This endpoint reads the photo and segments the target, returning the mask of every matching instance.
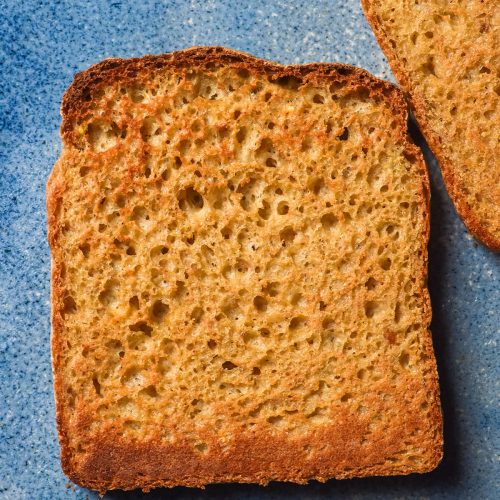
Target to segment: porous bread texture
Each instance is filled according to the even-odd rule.
[[[396,77],[410,97],[418,121],[424,135],[439,161],[448,191],[460,215],[471,232],[488,247],[500,251],[500,118],[500,2],[493,0],[361,0],[367,17]]]
[[[106,61],[77,76],[63,98],[63,152],[48,182],[49,239],[52,251],[52,343],[57,413],[63,469],[74,482],[100,491],[178,485],[200,486],[214,482],[324,481],[330,478],[426,472],[437,466],[442,454],[441,418],[436,368],[428,326],[431,314],[426,282],[428,223],[428,180],[421,154],[406,136],[406,107],[398,89],[354,67],[326,64],[284,67],[221,48],[198,48],[186,51],[141,59]]]

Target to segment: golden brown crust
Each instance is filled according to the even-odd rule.
[[[288,77],[296,77],[308,82],[320,82],[332,77],[350,81],[354,87],[370,87],[374,92],[386,94],[388,103],[393,106],[395,113],[402,114],[404,107],[398,91],[391,83],[377,79],[361,68],[338,63],[315,63],[284,66],[253,57],[244,53],[220,47],[195,47],[186,50],[154,56],[149,55],[140,58],[120,59],[107,59],[76,75],[73,82],[64,94],[61,109],[62,118],[61,133],[63,140],[71,142],[74,138],[74,126],[92,106],[91,97],[92,93],[107,83],[117,81],[125,83],[135,81],[166,68],[180,69],[188,67],[209,67],[214,64],[224,64],[269,75],[272,80]]]
[[[77,424],[70,424],[63,386],[62,355],[65,341],[63,332],[65,287],[63,282],[65,257],[58,245],[62,222],[58,215],[65,187],[61,170],[66,159],[64,150],[51,175],[47,187],[48,237],[52,252],[52,349],[57,417],[63,470],[73,481],[104,493],[108,489],[127,489],[182,485],[199,487],[212,482],[253,482],[264,484],[276,480],[304,483],[312,479],[324,481],[332,477],[340,478],[425,472],[437,466],[442,456],[442,428],[438,381],[430,334],[426,331],[432,317],[427,289],[422,290],[423,302],[424,333],[421,339],[422,358],[426,364],[427,415],[423,420],[412,400],[412,383],[409,377],[407,393],[395,393],[393,403],[402,411],[398,423],[371,437],[366,443],[363,437],[368,432],[369,421],[353,413],[335,414],[335,425],[320,427],[305,436],[290,439],[279,433],[270,433],[260,428],[253,432],[240,428],[238,437],[228,449],[223,449],[207,428],[205,439],[210,451],[201,458],[188,443],[166,444],[154,436],[139,442],[121,437],[119,424],[111,424],[93,435],[85,448],[79,450],[80,457],[77,461],[71,439],[88,436],[94,414],[79,407]],[[353,88],[369,88],[390,106],[397,121],[397,131],[407,157],[411,157],[421,179],[422,214],[424,219],[418,280],[425,282],[427,269],[427,245],[429,233],[429,184],[427,172],[421,153],[409,140],[406,129],[407,110],[401,93],[395,86],[377,79],[362,69],[336,64],[312,64],[301,66],[281,66],[219,47],[201,47],[175,53],[127,60],[112,59],[105,61],[76,76],[63,98],[61,132],[65,148],[78,147],[78,137],[73,130],[91,109],[92,101],[87,100],[99,87],[113,81],[135,81],[166,68],[207,67],[211,65],[229,65],[269,76],[271,80],[294,76],[310,82],[329,82],[336,79],[348,80]],[[411,465],[399,466],[384,458],[401,451],[401,442],[410,433],[422,436],[426,461],[415,460]],[[371,405],[383,414],[385,406],[381,401],[373,400]],[[316,450],[312,459],[308,455],[311,447]]]
[[[444,150],[443,145],[438,134],[431,125],[427,117],[427,112],[429,105],[418,90],[410,72],[400,58],[400,54],[389,42],[390,38],[387,34],[382,23],[377,18],[377,14],[373,8],[374,0],[361,0],[364,12],[379,44],[382,49],[395,76],[407,95],[421,130],[431,149],[437,157],[449,195],[453,201],[457,212],[473,236],[490,249],[496,252],[500,251],[500,239],[498,234],[492,232],[488,226],[475,214],[457,182],[457,174],[453,163]]]
[[[201,459],[192,449],[187,441],[174,446],[155,442],[137,443],[123,440],[120,436],[107,433],[96,437],[79,469],[68,474],[74,482],[103,493],[108,489],[137,489],[139,477],[141,488],[146,491],[152,488],[181,486],[202,487],[210,483],[230,482],[267,484],[274,480],[305,484],[312,479],[324,482],[333,477],[337,479],[377,475],[387,475],[430,472],[440,460],[440,448],[435,446],[433,462],[402,468],[380,460],[380,450],[396,454],[405,435],[404,429],[393,427],[386,434],[375,436],[371,442],[361,445],[356,438],[367,431],[367,423],[357,423],[352,414],[338,415],[339,424],[321,427],[311,436],[290,441],[279,435],[246,432],[239,435],[229,449],[222,448],[216,440],[209,441],[213,451]],[[323,443],[321,451],[312,460],[304,450],[317,443]],[[407,415],[409,425],[418,427],[418,415]],[[331,463],[339,463],[332,474]]]

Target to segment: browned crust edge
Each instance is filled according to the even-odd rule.
[[[378,23],[375,15],[371,9],[372,0],[361,0],[365,16],[373,31],[377,41],[386,57],[393,72],[408,98],[423,135],[439,162],[446,188],[459,216],[473,236],[491,250],[496,252],[500,252],[500,238],[495,237],[471,210],[470,205],[462,195],[455,176],[452,163],[443,150],[438,136],[429,124],[425,115],[426,103],[424,98],[418,93],[413,84],[410,76],[405,70],[396,51],[388,42],[388,38],[382,26]]]
[[[61,159],[54,166],[47,183],[48,239],[52,254],[51,267],[51,343],[57,424],[61,450],[62,471],[74,482],[102,493],[109,489],[149,489],[162,486],[170,487],[180,485],[201,487],[212,482],[240,482],[265,484],[273,480],[306,483],[311,480],[325,481],[331,477],[340,478],[403,474],[432,471],[442,460],[442,417],[439,399],[439,385],[430,332],[425,332],[422,339],[422,347],[429,359],[430,424],[437,434],[427,464],[412,468],[392,467],[385,464],[376,464],[359,468],[350,468],[348,463],[342,463],[333,468],[328,462],[302,468],[279,456],[278,450],[271,456],[259,450],[273,437],[269,436],[258,439],[254,436],[242,439],[237,454],[240,458],[246,456],[246,450],[250,444],[268,469],[231,469],[231,463],[210,473],[203,469],[204,475],[191,475],[199,466],[185,447],[175,450],[158,443],[123,443],[111,435],[95,437],[86,463],[77,467],[73,460],[64,406],[62,376],[63,310],[64,289],[62,281],[63,258],[57,245],[60,227],[59,211],[65,186]],[[63,97],[61,109],[62,119],[61,134],[64,146],[72,144],[74,138],[72,128],[77,119],[87,110],[91,91],[111,81],[130,81],[166,68],[205,67],[213,64],[226,65],[268,74],[271,79],[297,77],[306,82],[323,82],[341,78],[355,87],[365,87],[382,96],[400,121],[398,132],[406,155],[413,157],[422,181],[421,192],[423,203],[424,231],[422,235],[422,281],[427,282],[427,245],[429,237],[429,208],[430,196],[428,172],[421,152],[409,139],[406,124],[408,113],[403,94],[395,85],[378,79],[366,71],[349,65],[321,63],[285,66],[255,58],[247,54],[219,47],[195,47],[174,53],[130,59],[108,59],[77,75]],[[423,288],[425,325],[430,325],[431,311],[428,289]],[[160,475],[165,469],[178,471],[170,478]],[[164,463],[178,460],[180,466],[162,467]],[[331,439],[332,433],[324,429],[322,439]],[[126,473],[117,479],[115,474],[117,467]],[[348,436],[350,432],[346,431],[340,435]],[[141,470],[150,472],[141,476]],[[284,443],[278,439],[276,446]]]

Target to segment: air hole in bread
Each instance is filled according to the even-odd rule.
[[[296,233],[292,227],[288,226],[286,227],[280,231],[279,236],[282,242],[282,246],[286,246],[290,244],[294,241],[296,234]]]
[[[374,301],[367,301],[365,304],[364,308],[365,310],[365,314],[367,318],[372,318],[376,316],[381,312],[382,308],[380,304],[378,302]]]
[[[140,367],[134,366],[127,369],[124,374],[120,380],[123,385],[131,387],[134,387],[142,385],[144,378],[143,370]],[[131,400],[127,397],[128,398],[123,398],[122,402],[122,406],[124,406],[131,403]]]
[[[290,301],[291,304],[295,306],[298,305],[302,306],[304,302],[303,298],[303,294],[299,292],[293,293]]]
[[[139,305],[139,299],[137,295],[133,296],[129,299],[129,304],[133,309],[138,310],[140,306]]]
[[[208,451],[208,447],[207,443],[201,442],[196,444],[195,443],[195,448],[198,452],[203,453],[207,453]]]
[[[139,395],[141,396],[145,396],[151,398],[158,398],[159,394],[158,395],[157,389],[155,385],[150,385],[145,388],[141,390],[140,389]]]
[[[322,424],[326,423],[328,420],[325,409],[320,407],[316,407],[315,410],[307,415],[306,416],[307,419],[319,425]]]
[[[302,152],[306,152],[312,148],[313,142],[311,137],[312,136],[306,135],[302,141],[301,144],[301,150]]]
[[[333,319],[329,317],[325,318],[324,318],[322,322],[322,328],[325,330],[332,330],[335,324]]]
[[[152,308],[152,316],[154,320],[159,321],[160,321],[165,317],[169,310],[169,306],[161,301],[162,300],[156,300],[153,305]]]
[[[232,234],[232,230],[230,226],[226,226],[222,228],[220,232],[224,239],[226,239],[226,240],[230,238]]]
[[[338,224],[339,220],[335,215],[331,213],[327,213],[322,216],[320,220],[321,224],[323,228],[328,230],[333,228],[334,227]]]
[[[272,83],[274,83],[286,89],[297,91],[302,83],[301,79],[294,76],[283,76],[276,78],[270,77],[269,80]]]
[[[279,415],[275,415],[277,416],[271,416],[267,418],[267,422],[274,426],[280,426],[284,424],[284,420],[283,416]]]
[[[199,324],[201,321],[204,314],[204,311],[202,307],[196,306],[198,307],[193,308],[190,315],[191,318],[195,324]]]
[[[180,280],[176,280],[175,282],[175,286],[172,295],[172,297],[178,299],[182,298],[187,295],[187,291],[186,286],[184,281]]]
[[[176,352],[178,348],[176,342],[168,338],[166,338],[162,340],[160,344],[160,348],[164,353],[168,355],[172,355]]]
[[[95,375],[92,379],[92,381],[95,391],[98,396],[101,396],[101,386],[96,376]]]
[[[298,330],[296,329],[304,328],[307,324],[307,318],[304,316],[298,316],[293,318],[292,318],[289,324],[289,329],[292,330]]]
[[[237,74],[240,78],[244,79],[248,79],[250,76],[250,72],[249,70],[245,68],[240,68],[242,69],[238,69]]]
[[[410,359],[409,354],[405,351],[404,351],[400,354],[399,359],[399,364],[404,368],[408,368]]]
[[[141,332],[134,332],[134,333],[127,335],[126,339],[127,345],[129,351],[144,351],[148,350],[150,337]]]
[[[188,188],[180,190],[177,195],[179,206],[180,209],[187,212],[191,211],[194,212],[199,211],[203,208],[204,204],[203,196],[197,191],[192,187],[188,187]]]
[[[129,325],[129,329],[134,332],[143,332],[146,336],[151,336],[153,329],[146,321],[139,321],[131,325]]]
[[[259,208],[258,213],[261,218],[265,220],[268,220],[271,214],[271,210],[270,205],[266,200],[262,200],[262,206],[263,207]]]
[[[236,138],[239,143],[243,143],[247,137],[248,131],[247,127],[240,127],[240,128],[236,134]]]
[[[351,398],[352,400],[352,394],[348,393],[345,393],[340,399],[341,402],[343,403],[348,402]]]
[[[341,141],[345,141],[348,140],[349,136],[349,129],[346,127],[345,126],[342,132],[338,137],[337,135],[337,139]]]
[[[112,279],[106,281],[104,288],[99,294],[98,299],[103,305],[107,306],[111,306],[115,304],[117,300],[117,296],[116,295],[118,290],[119,284],[117,280]]]
[[[323,104],[325,100],[323,96],[320,94],[315,94],[313,97],[313,102],[317,104]]]
[[[428,56],[426,62],[422,64],[420,69],[424,76],[432,76],[436,77],[436,70],[433,56]]]
[[[159,145],[161,140],[160,136],[162,132],[161,126],[159,122],[156,118],[152,116],[147,116],[143,121],[143,123],[140,129],[140,133],[143,140],[144,141],[153,145]]]
[[[128,89],[128,93],[131,100],[135,103],[140,103],[144,101],[147,95],[145,90],[144,87],[139,86],[135,86]]]
[[[402,317],[401,303],[399,302],[397,302],[395,308],[394,316],[394,320],[396,324],[399,323]]]
[[[284,201],[280,201],[277,206],[277,213],[280,215],[284,215],[288,214],[289,211],[289,207],[288,202]]]
[[[378,283],[373,277],[370,277],[365,283],[365,287],[370,291],[374,290]]]
[[[86,242],[79,245],[79,248],[85,258],[87,258],[89,255],[90,251],[90,247],[89,243]]]
[[[392,263],[390,258],[387,257],[382,259],[379,262],[380,267],[384,270],[386,271],[390,270]]]
[[[87,134],[90,145],[97,152],[104,152],[117,144],[120,132],[115,122],[107,122],[98,120],[90,123],[87,128]]]
[[[263,312],[267,310],[268,304],[268,302],[266,298],[262,296],[255,296],[253,300],[254,307],[259,311]]]
[[[255,151],[256,156],[260,156],[268,154],[272,154],[275,153],[274,147],[273,143],[271,139],[267,137],[265,137],[261,139],[260,145],[256,151],[256,153]]]

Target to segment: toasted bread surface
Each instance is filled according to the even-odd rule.
[[[109,59],[78,75],[62,100],[62,153],[49,179],[47,191],[49,241],[52,252],[52,348],[57,414],[63,470],[75,482],[98,491],[180,485],[199,486],[215,482],[324,481],[330,478],[427,472],[435,467],[442,456],[442,428],[437,373],[429,329],[431,311],[426,285],[429,220],[428,178],[422,156],[406,134],[407,109],[400,90],[355,67],[333,64],[282,66],[219,47],[201,47],[175,53],[127,60]]]
[[[459,214],[472,234],[493,250],[500,251],[500,126],[500,3],[495,0],[424,0],[419,2],[411,0],[362,0],[365,13],[397,79],[410,99],[418,122],[426,139],[439,161],[447,189]]]

